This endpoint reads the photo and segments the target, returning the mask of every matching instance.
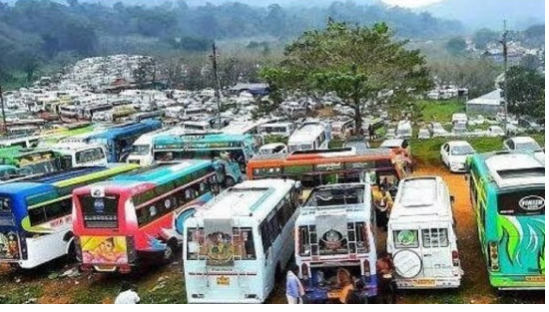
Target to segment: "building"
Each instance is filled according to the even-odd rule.
[[[502,96],[502,90],[498,89],[494,91],[484,95],[478,98],[470,100],[466,103],[467,109],[468,114],[480,114],[485,115],[494,116],[503,111],[504,107],[504,100]]]

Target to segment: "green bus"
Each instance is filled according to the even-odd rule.
[[[470,157],[468,161],[470,193],[472,204],[476,214],[480,243],[486,261],[490,284],[494,287],[500,289],[541,290],[545,289],[545,167],[531,155],[526,154],[503,152],[488,154],[480,154]]]
[[[59,153],[49,150],[32,150],[16,148],[4,149],[0,150],[0,165],[6,166],[4,168],[17,168],[17,175],[25,175],[23,176],[36,175],[49,174],[65,170],[70,168],[72,164],[67,160],[65,161],[63,156]]]

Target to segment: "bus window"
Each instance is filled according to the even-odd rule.
[[[102,198],[97,198],[87,195],[80,198],[81,205],[83,208],[84,226],[87,228],[118,228],[118,213],[117,215],[119,197],[115,195],[108,195]]]
[[[523,215],[545,215],[545,188],[540,190],[530,190],[518,192],[507,193],[498,195],[498,212],[502,215],[510,216]]]
[[[198,260],[200,256],[205,256],[206,254],[202,247],[203,247],[205,242],[204,231],[203,229],[195,229],[189,228],[187,238],[188,236],[187,247],[187,260]]]
[[[394,239],[395,247],[398,248],[418,248],[419,246],[418,230],[399,230],[394,232]]]
[[[10,199],[8,198],[0,197],[0,212],[11,212],[11,206]]]
[[[256,260],[256,255],[254,242],[253,237],[252,228],[233,228],[233,242],[234,246],[235,254],[234,253],[235,260]]]
[[[35,208],[30,208],[28,212],[31,226],[36,226],[62,217],[70,214],[72,210],[72,200],[70,198],[48,204],[47,205]]]

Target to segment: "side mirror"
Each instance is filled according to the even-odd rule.
[[[454,204],[455,202],[455,197],[452,195],[451,194],[450,199],[451,203]]]

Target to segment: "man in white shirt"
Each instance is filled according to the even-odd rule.
[[[140,302],[140,298],[136,292],[134,291],[134,287],[127,282],[123,282],[121,291],[115,300],[115,304],[137,304]]]

